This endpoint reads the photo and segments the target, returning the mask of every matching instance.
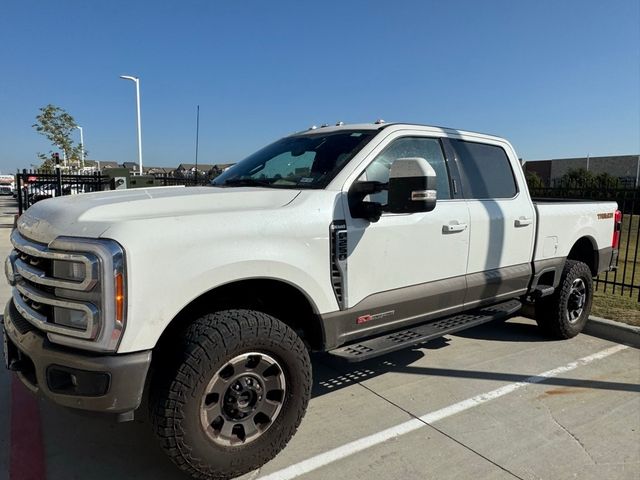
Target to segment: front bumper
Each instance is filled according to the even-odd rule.
[[[22,317],[10,299],[4,310],[5,356],[9,368],[15,371],[24,385],[34,393],[40,393],[55,403],[67,407],[83,410],[108,413],[123,413],[135,410],[140,404],[151,359],[151,351],[147,351],[117,355],[92,355],[80,351],[54,345],[45,336]]]

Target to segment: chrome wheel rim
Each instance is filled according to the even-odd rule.
[[[286,392],[286,382],[283,370],[278,362],[272,357],[266,354],[257,352],[249,352],[235,357],[224,364],[215,374],[209,382],[202,397],[200,415],[202,427],[210,440],[217,444],[225,446],[244,445],[257,439],[270,428],[281,412]]]
[[[567,315],[570,323],[574,323],[578,321],[584,309],[587,298],[587,290],[585,282],[582,278],[578,278],[573,281],[569,294],[567,305]]]

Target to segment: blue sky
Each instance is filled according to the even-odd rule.
[[[201,106],[200,163],[235,162],[265,144],[288,133],[326,122],[407,121],[494,133],[508,138],[525,159],[573,156],[640,153],[640,4],[637,0],[437,1],[325,1],[321,2],[237,1],[57,1],[3,0],[0,10],[0,168],[3,174],[36,163],[36,152],[47,152],[51,146],[31,128],[39,107],[51,103],[67,109],[84,129],[86,146],[93,160],[136,161],[134,84],[118,78],[122,73],[141,77],[143,148],[145,165],[173,165],[194,160],[196,104]]]

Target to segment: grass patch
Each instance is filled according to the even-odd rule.
[[[640,285],[640,263],[637,258],[638,240],[640,220],[640,215],[625,215],[623,219],[619,250],[618,271],[600,275],[598,279],[618,282],[636,286]],[[600,284],[594,294],[594,299],[592,311],[593,315],[633,325],[640,326],[640,306],[637,288],[629,298],[629,288],[625,287],[624,294],[619,293],[623,290],[619,286],[615,286],[616,292],[612,293],[613,285],[606,285],[607,293],[603,292],[605,285]]]
[[[594,292],[594,298],[591,313],[596,316],[636,326],[640,326],[640,305],[637,301],[637,294],[631,298],[617,294],[605,293],[600,290]]]

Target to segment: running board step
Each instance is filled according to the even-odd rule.
[[[535,299],[544,297],[552,295],[555,291],[555,288],[552,286],[540,285],[532,292],[531,296]]]
[[[358,362],[416,345],[450,334],[485,323],[507,317],[518,311],[523,306],[519,300],[511,300],[502,303],[459,314],[416,326],[403,330],[370,339],[357,343],[337,348],[327,353],[350,362]]]

